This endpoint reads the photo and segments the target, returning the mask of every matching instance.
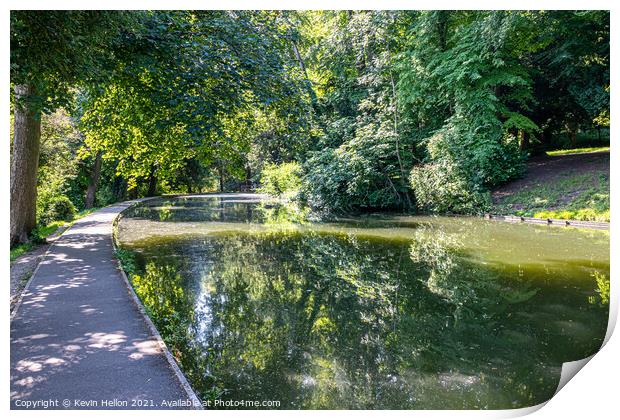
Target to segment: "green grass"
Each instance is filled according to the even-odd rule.
[[[11,262],[20,256],[31,250],[36,244],[44,241],[49,236],[57,232],[60,227],[69,227],[77,220],[90,214],[99,209],[100,208],[89,208],[76,213],[75,217],[70,222],[62,221],[54,221],[45,226],[37,226],[33,231],[31,235],[33,239],[29,242],[18,245],[10,249],[10,260]]]
[[[26,243],[20,244],[10,249],[10,262],[14,261],[15,259],[29,251],[34,248],[37,243],[42,243],[44,239],[53,234],[60,228],[64,226],[67,222],[59,221],[55,221],[45,226],[39,226],[33,230],[31,237],[33,237],[31,241]]]
[[[38,238],[43,239],[53,234],[60,228],[64,226],[68,222],[60,221],[54,221],[47,225],[38,227],[33,231],[33,236],[36,236]]]
[[[610,147],[589,147],[585,148],[565,149],[560,150],[548,151],[545,153],[550,156],[557,156],[571,154],[575,154],[586,153],[610,151]]]
[[[85,209],[78,212],[76,214],[73,220],[71,221],[73,222],[94,212],[100,209],[102,207],[95,207],[93,208]]]
[[[576,174],[568,172],[558,180],[548,183],[525,188],[503,199],[500,204],[495,205],[493,211],[498,214],[512,214],[520,216],[543,218],[552,218],[591,221],[610,221],[610,205],[609,176],[605,172],[594,173]]]
[[[11,248],[10,253],[10,261],[13,261],[18,257],[22,255],[30,250],[35,246],[32,242],[26,242],[28,243],[21,244]]]

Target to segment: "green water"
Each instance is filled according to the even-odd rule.
[[[134,287],[195,390],[203,399],[280,401],[280,408],[377,408],[440,409],[517,408],[537,404],[551,398],[558,384],[562,362],[585,358],[598,350],[605,336],[608,313],[609,267],[609,232],[514,224],[470,218],[395,216],[372,216],[311,223],[298,211],[247,195],[214,196],[152,200],[129,210],[119,222],[118,238],[123,248],[135,252]]]

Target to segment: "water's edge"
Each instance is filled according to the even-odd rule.
[[[132,299],[143,316],[149,328],[158,342],[177,377],[188,394],[194,408],[203,409],[202,403],[196,394],[163,340],[157,329],[147,313],[145,308],[124,271],[117,258],[118,266]],[[588,228],[609,230],[609,223],[595,223],[589,222],[526,218],[511,216],[483,215],[476,218],[515,223],[522,222],[528,224],[541,224],[559,227]],[[612,316],[610,312],[607,326],[608,330],[604,342],[598,350],[588,357],[579,361],[565,362],[562,366],[562,372],[558,387],[552,396],[555,396],[568,381],[603,347],[609,338],[609,329]],[[119,222],[126,212],[147,201],[162,198],[194,197],[197,195],[176,194],[171,195],[152,197],[136,200],[132,200],[132,204],[120,212],[115,218],[113,222],[112,242],[115,250],[119,249],[120,243],[118,234]],[[536,411],[544,406],[553,397],[537,405],[512,409],[488,410],[493,418],[504,418],[522,416]],[[565,375],[565,371],[569,369],[576,362],[585,362],[571,372]],[[201,194],[201,196],[209,196],[212,194]],[[452,216],[459,217],[457,214]]]
[[[121,265],[120,261],[114,256],[115,262],[127,289],[132,301],[142,316],[150,332],[155,339],[166,358],[175,376],[186,393],[191,404],[191,408],[197,410],[203,410],[202,402],[193,389],[171,353],[156,327],[150,318],[143,304],[137,295],[127,275]],[[143,203],[143,202],[159,198],[159,196],[135,200],[128,207],[124,209],[114,218],[112,228],[112,243],[115,253],[118,248],[118,238],[117,234],[118,228],[118,223],[125,212],[134,207]]]

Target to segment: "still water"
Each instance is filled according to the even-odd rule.
[[[443,409],[516,408],[538,404],[550,398],[558,385],[562,362],[588,357],[600,348],[606,331],[609,299],[609,233],[605,231],[514,224],[470,218],[376,215],[309,223],[303,211],[264,200],[260,196],[235,194],[154,199],[127,210],[118,225],[118,239],[122,248],[134,254],[133,286],[197,393],[204,399],[280,401],[280,408],[341,409]]]

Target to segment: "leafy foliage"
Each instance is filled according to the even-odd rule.
[[[11,13],[11,84],[32,84],[37,94],[29,99],[43,115],[43,137],[39,176],[39,216],[44,203],[65,195],[81,210],[98,154],[103,158],[95,196],[98,205],[140,196],[163,193],[261,189],[275,195],[299,189],[296,199],[333,212],[383,210],[477,213],[489,207],[488,191],[522,175],[527,155],[558,146],[558,137],[566,138],[564,146],[572,149],[585,132],[600,132],[609,125],[609,12],[601,11],[113,11],[15,11]]]
[[[305,188],[308,198],[312,205],[335,211],[377,208],[411,208],[405,168],[411,165],[412,156],[407,147],[410,141],[401,131],[399,123],[392,49],[398,40],[394,33],[405,23],[407,16],[386,12],[326,12],[323,16],[329,29],[329,35],[316,41],[312,54],[324,57],[321,63],[313,63],[319,68],[321,85],[316,89],[324,93],[317,106],[323,132],[318,141],[319,150],[309,151],[306,166]]]
[[[411,185],[415,193],[416,201],[421,208],[428,211],[442,213],[452,212],[457,213],[475,213],[487,209],[490,205],[490,197],[488,192],[475,190],[469,183],[467,176],[453,163],[448,160],[440,160],[426,165],[415,166],[411,174]]]
[[[290,162],[279,165],[272,164],[265,167],[261,174],[261,187],[258,191],[279,197],[293,198],[299,193],[301,186],[301,166],[295,162]]]
[[[54,221],[71,221],[74,217],[76,213],[76,209],[75,207],[69,198],[63,195],[52,196],[43,198],[38,216],[38,219],[41,224],[45,225]]]
[[[70,105],[75,86],[87,81],[96,82],[104,77],[104,70],[114,58],[113,52],[118,33],[132,25],[138,13],[111,11],[49,11],[20,10],[11,12],[11,84],[32,84],[38,94],[26,99],[36,106],[39,112],[50,113],[59,107]]]
[[[242,124],[250,124],[253,116],[248,107],[269,110],[278,106],[278,102],[296,94],[298,89],[281,54],[284,47],[273,24],[276,17],[269,13],[225,12],[152,12],[140,29],[126,38],[126,53],[112,74],[112,82],[103,91],[90,91],[83,106],[88,109],[83,121],[87,144],[94,150],[103,150],[105,158],[118,160],[117,172],[128,178],[130,189],[135,188],[138,181],[153,174],[162,179],[172,180],[188,160],[195,159],[218,166],[233,165],[248,149],[230,130],[236,116]]]
[[[84,164],[78,152],[83,145],[83,140],[81,134],[78,130],[74,119],[68,115],[67,111],[61,108],[51,114],[42,116],[41,148],[38,173],[37,218],[39,225],[44,226],[54,221],[69,221],[74,217],[77,206],[83,205],[82,189],[84,185]]]

